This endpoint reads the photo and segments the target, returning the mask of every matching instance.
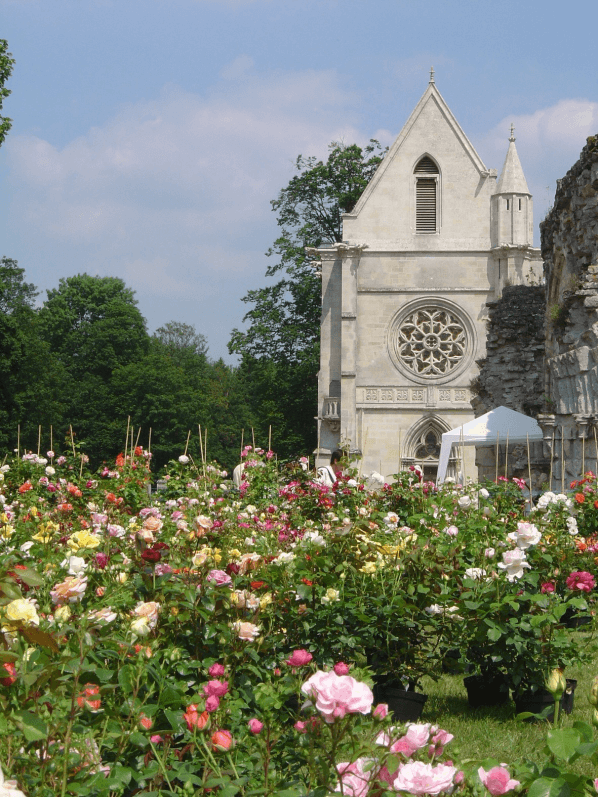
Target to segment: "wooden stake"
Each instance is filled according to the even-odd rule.
[[[53,427],[51,424],[50,429],[50,450],[53,451]]]
[[[129,457],[132,462],[134,454],[133,441],[134,428],[131,426],[130,437],[130,444]]]
[[[203,448],[203,442],[201,429],[201,425],[199,423],[198,426],[198,430],[200,449],[200,456],[203,464],[204,459]]]
[[[530,455],[530,451],[529,434],[526,434],[527,440],[528,465],[529,490],[530,502],[530,512],[533,508],[532,487],[531,462]]]
[[[552,443],[551,447],[550,470],[550,479],[549,490],[552,491],[553,473],[554,449],[555,451],[555,430],[553,427]]]
[[[252,434],[252,442],[253,450],[255,453],[255,438],[253,426],[251,430]]]
[[[189,442],[190,434],[190,430],[188,430],[188,433],[185,447],[184,454],[187,455],[188,446]]]
[[[507,430],[506,448],[505,457],[505,478],[509,479],[508,478],[508,455],[509,435],[509,431]]]
[[[151,441],[152,433],[152,429],[150,426],[149,430],[148,445],[148,453],[151,453]]]
[[[402,439],[401,441],[402,432],[403,431],[399,430],[398,452],[398,472],[400,473],[402,469],[402,446],[401,448]]]
[[[582,473],[581,478],[582,480],[585,476],[585,431],[582,437]]]
[[[40,455],[41,441],[41,430],[42,428],[40,424],[38,427],[38,440],[37,453],[38,459]]]
[[[240,461],[242,461],[242,453],[244,446],[244,427],[242,430],[240,456]]]
[[[133,451],[133,455],[135,452],[136,448],[137,448],[141,432],[141,427],[139,427],[136,439],[135,444]]]
[[[499,455],[499,432],[497,432],[496,446],[495,469],[495,483],[499,482],[498,481],[498,477]]]
[[[598,441],[596,427],[595,425],[593,428],[595,444],[595,451],[596,469],[597,474],[598,472]]]
[[[124,457],[124,461],[126,462],[127,453],[128,447],[129,434],[130,422],[130,416],[128,416],[127,422],[127,426],[125,442]]]
[[[80,469],[79,478],[81,481],[84,461],[83,458],[83,454],[81,454]]]
[[[270,424],[269,427],[268,446],[268,451],[271,451],[271,438],[272,428]]]
[[[314,474],[317,475],[318,459],[320,451],[321,433],[321,419],[318,418],[317,429],[317,446],[316,455],[314,459]]]
[[[17,444],[17,457],[20,458],[20,424],[18,424]]]
[[[76,454],[74,441],[74,437],[72,427],[72,425],[70,425],[70,434],[72,447],[73,453],[74,458],[76,458]]]
[[[565,474],[564,461],[564,428],[565,427],[561,426],[561,493],[564,493]]]

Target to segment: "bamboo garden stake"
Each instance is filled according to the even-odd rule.
[[[74,436],[73,432],[72,425],[70,425],[70,432],[71,442],[73,453],[73,457],[76,458],[76,454],[74,440]]]
[[[38,459],[40,455],[41,441],[41,430],[42,428],[40,424],[38,427],[38,438],[37,453]]]
[[[506,446],[505,457],[505,478],[508,479],[508,457],[509,435],[509,431],[507,430]]]
[[[268,451],[272,450],[271,449],[271,443],[272,427],[273,426],[269,425],[268,445]]]
[[[130,416],[128,416],[127,423],[127,427],[125,441],[124,457],[124,461],[126,462],[128,446],[129,433],[130,423]]]
[[[550,464],[550,469],[549,490],[552,491],[553,475],[553,465],[555,445],[555,429],[553,428]]]
[[[529,434],[526,434],[527,440],[528,467],[529,489],[530,510],[533,509],[532,484],[531,466],[530,451]]]
[[[240,452],[241,450],[240,457],[240,461],[242,461],[242,453],[244,445],[244,428],[242,429],[241,442],[241,447]]]
[[[498,476],[499,458],[499,432],[497,432],[496,446],[495,467],[495,481],[497,484],[498,480]]]
[[[152,433],[152,429],[150,426],[149,430],[148,443],[148,454],[152,453],[151,452],[151,441]]]
[[[562,425],[561,430],[561,492],[564,493],[565,472],[564,445],[564,428]]]
[[[581,479],[583,479],[585,474],[585,430],[582,436],[582,470]]]
[[[190,430],[188,430],[188,433],[185,447],[184,454],[185,455],[187,455],[188,447],[190,436]]]
[[[20,456],[20,424],[18,424],[17,441],[17,458],[21,457]]]
[[[53,451],[53,427],[51,424],[50,429],[50,451],[54,452]]]

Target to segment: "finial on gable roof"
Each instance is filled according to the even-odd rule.
[[[514,126],[515,125],[511,124],[510,136],[509,141],[513,142],[515,141],[514,130]]]
[[[435,82],[435,75],[433,65],[430,69],[430,75],[429,82],[430,84],[434,84]]]

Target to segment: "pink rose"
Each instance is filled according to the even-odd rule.
[[[307,732],[307,723],[304,721],[298,721],[293,725],[294,729],[303,734]]]
[[[219,707],[220,701],[219,697],[213,695],[207,696],[205,707],[207,712],[212,712],[216,711]]]
[[[334,792],[341,792],[349,797],[364,797],[368,794],[369,784],[373,770],[372,768],[364,769],[364,765],[368,765],[370,763],[368,759],[361,758],[352,763],[348,762],[338,763],[337,768],[340,778],[339,782]]]
[[[373,716],[379,719],[383,719],[387,716],[389,708],[387,704],[377,704],[373,711]]]
[[[212,582],[217,586],[228,586],[232,584],[232,579],[225,571],[217,569],[213,569],[208,573],[206,577],[206,581]]]
[[[507,769],[501,765],[493,768],[487,772],[481,767],[478,770],[478,774],[482,783],[489,792],[495,797],[502,795],[513,789],[519,785],[519,781],[510,778],[510,775]]]
[[[318,671],[302,685],[301,690],[306,696],[315,699],[315,707],[323,716],[326,723],[333,723],[336,718],[342,718],[348,713],[359,713],[366,714],[370,713],[373,700],[372,690],[365,683],[357,681],[351,676],[339,676],[333,671],[328,672]]]
[[[228,690],[228,681],[210,680],[207,684],[203,686],[203,691],[206,696],[215,696],[220,698],[227,694]]]
[[[575,589],[589,593],[595,586],[595,579],[589,572],[583,571],[571,573],[566,580],[566,584],[569,589]]]
[[[294,651],[290,657],[286,661],[287,664],[293,667],[299,667],[304,666],[308,664],[312,661],[313,657],[311,653],[304,649],[299,649]]]
[[[349,666],[343,662],[339,662],[334,665],[334,672],[340,676],[349,674]]]
[[[252,734],[257,735],[262,731],[264,726],[263,723],[256,718],[252,718],[248,723],[249,729]]]
[[[413,795],[437,795],[452,789],[457,771],[456,767],[440,764],[435,766],[418,761],[410,761],[401,767],[395,780],[393,786],[396,791],[408,792]]]
[[[208,674],[213,678],[218,678],[222,677],[225,673],[225,668],[222,664],[218,663],[214,663],[208,670]]]

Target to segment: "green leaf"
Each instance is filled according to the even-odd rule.
[[[26,584],[31,587],[35,587],[42,586],[44,582],[43,578],[35,571],[29,568],[28,568],[18,571],[18,578],[22,580]]]
[[[569,784],[562,778],[553,779],[545,778],[539,778],[531,784],[526,797],[570,797],[571,791]]]
[[[501,638],[502,634],[502,633],[500,629],[495,627],[496,628],[490,628],[487,633],[488,638],[492,641],[496,641]]]
[[[15,713],[14,718],[17,725],[24,735],[28,742],[40,741],[46,739],[48,735],[48,728],[45,722],[38,716],[28,711],[23,710]]]
[[[118,681],[121,688],[125,694],[130,694],[133,690],[133,670],[132,666],[127,664],[120,669],[118,673]]]
[[[547,738],[548,747],[555,756],[569,762],[578,755],[577,748],[581,741],[579,734],[575,730],[568,728],[549,731]]]

